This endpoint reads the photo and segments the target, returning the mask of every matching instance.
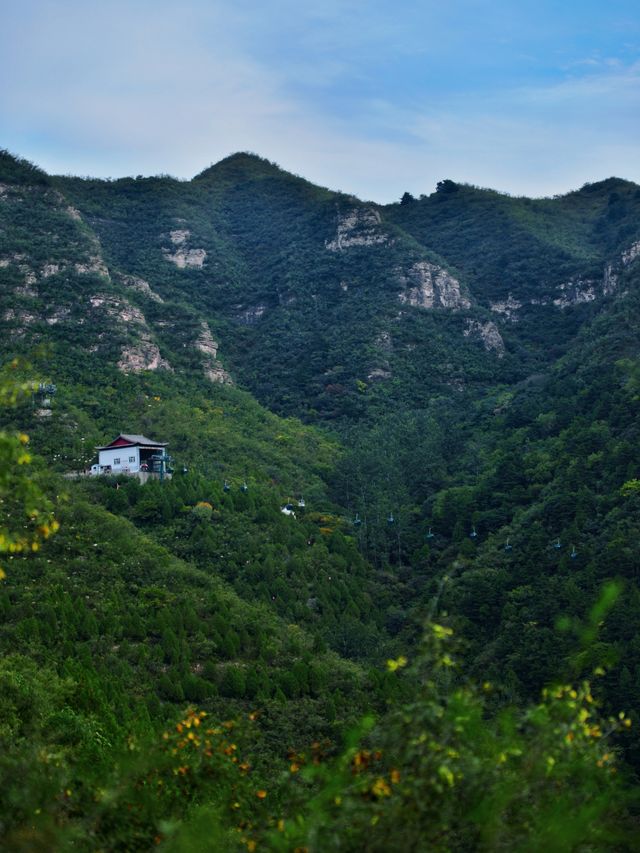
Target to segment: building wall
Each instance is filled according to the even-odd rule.
[[[99,464],[102,466],[110,465],[113,472],[135,472],[139,471],[140,463],[140,451],[139,447],[117,447],[99,451]]]

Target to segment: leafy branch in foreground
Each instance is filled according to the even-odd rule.
[[[28,449],[29,436],[22,432],[1,431],[0,436],[0,553],[12,553],[38,550],[41,541],[46,539],[58,529],[58,522],[54,519],[52,504],[32,474],[33,457]],[[36,382],[19,377],[20,362],[14,360],[0,372],[0,406],[14,406],[32,394],[39,387]],[[4,571],[0,567],[0,580],[4,577]]]
[[[485,707],[493,685],[472,686],[463,681],[451,648],[453,631],[444,625],[428,624],[420,653],[406,673],[418,686],[412,700],[390,713],[364,737],[362,730],[339,759],[330,765],[307,768],[293,780],[287,802],[294,803],[268,838],[269,849],[348,850],[529,850],[534,843],[537,849],[614,849],[625,840],[625,809],[628,802],[620,784],[616,752],[611,735],[632,725],[625,713],[605,719],[599,714],[588,680],[578,685],[562,684],[544,690],[540,702],[526,709],[508,709],[490,718]],[[389,661],[389,670],[402,670],[404,661]]]
[[[78,728],[79,716],[69,730],[67,703],[72,684],[53,680],[57,705],[42,712],[43,730],[33,743],[31,764],[26,772],[24,744],[11,743],[22,731],[10,701],[4,715],[11,725],[5,771],[17,766],[24,772],[18,787],[7,779],[2,793],[21,805],[2,829],[13,850],[38,838],[49,849],[73,849],[192,851],[225,849],[251,851],[430,851],[631,850],[630,799],[612,738],[632,725],[626,713],[603,717],[588,683],[550,685],[530,707],[491,711],[497,691],[489,682],[476,686],[465,679],[456,660],[455,639],[449,626],[429,622],[419,651],[411,664],[403,656],[387,662],[388,678],[401,680],[405,698],[377,720],[369,714],[344,738],[339,754],[331,757],[331,743],[317,742],[264,762],[264,735],[259,710],[242,719],[220,722],[204,711],[189,708],[174,724],[139,737],[132,734],[125,745],[96,751],[97,720]],[[20,672],[19,660],[3,680],[16,706],[52,678],[33,669]]]

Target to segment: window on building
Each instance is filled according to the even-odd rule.
[[[129,461],[130,463],[134,463],[136,461],[136,457],[134,456],[129,456]]]
[[[115,465],[120,465],[121,463],[121,462],[120,458],[114,458],[113,463]]]

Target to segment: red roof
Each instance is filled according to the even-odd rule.
[[[160,442],[154,441],[142,435],[136,434],[121,434],[107,445],[96,447],[97,450],[105,450],[110,448],[138,446],[150,448],[163,448],[167,446],[167,442]]]
[[[131,446],[131,443],[125,439],[121,436],[107,446],[111,447],[126,446]]]

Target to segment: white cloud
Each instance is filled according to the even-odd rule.
[[[253,150],[318,183],[382,201],[398,198],[404,190],[428,193],[442,177],[488,185],[516,193],[552,194],[613,174],[640,181],[640,63],[624,65],[617,57],[589,58],[566,69],[564,79],[537,86],[495,86],[470,92],[472,81],[446,96],[425,86],[423,100],[410,102],[399,79],[396,98],[358,95],[358,86],[337,106],[326,94],[337,97],[375,67],[375,46],[385,39],[384,16],[367,13],[368,3],[314,2],[298,14],[291,0],[259,7],[247,2],[232,7],[222,0],[181,4],[166,1],[74,0],[65,3],[25,0],[0,34],[0,73],[11,82],[0,90],[0,114],[4,115],[2,144],[51,171],[103,175],[169,172],[185,178],[235,150]],[[273,10],[272,28],[291,17],[288,38],[298,38],[289,53],[273,61],[256,46]],[[417,51],[421,43],[420,32],[406,44],[406,52]]]

